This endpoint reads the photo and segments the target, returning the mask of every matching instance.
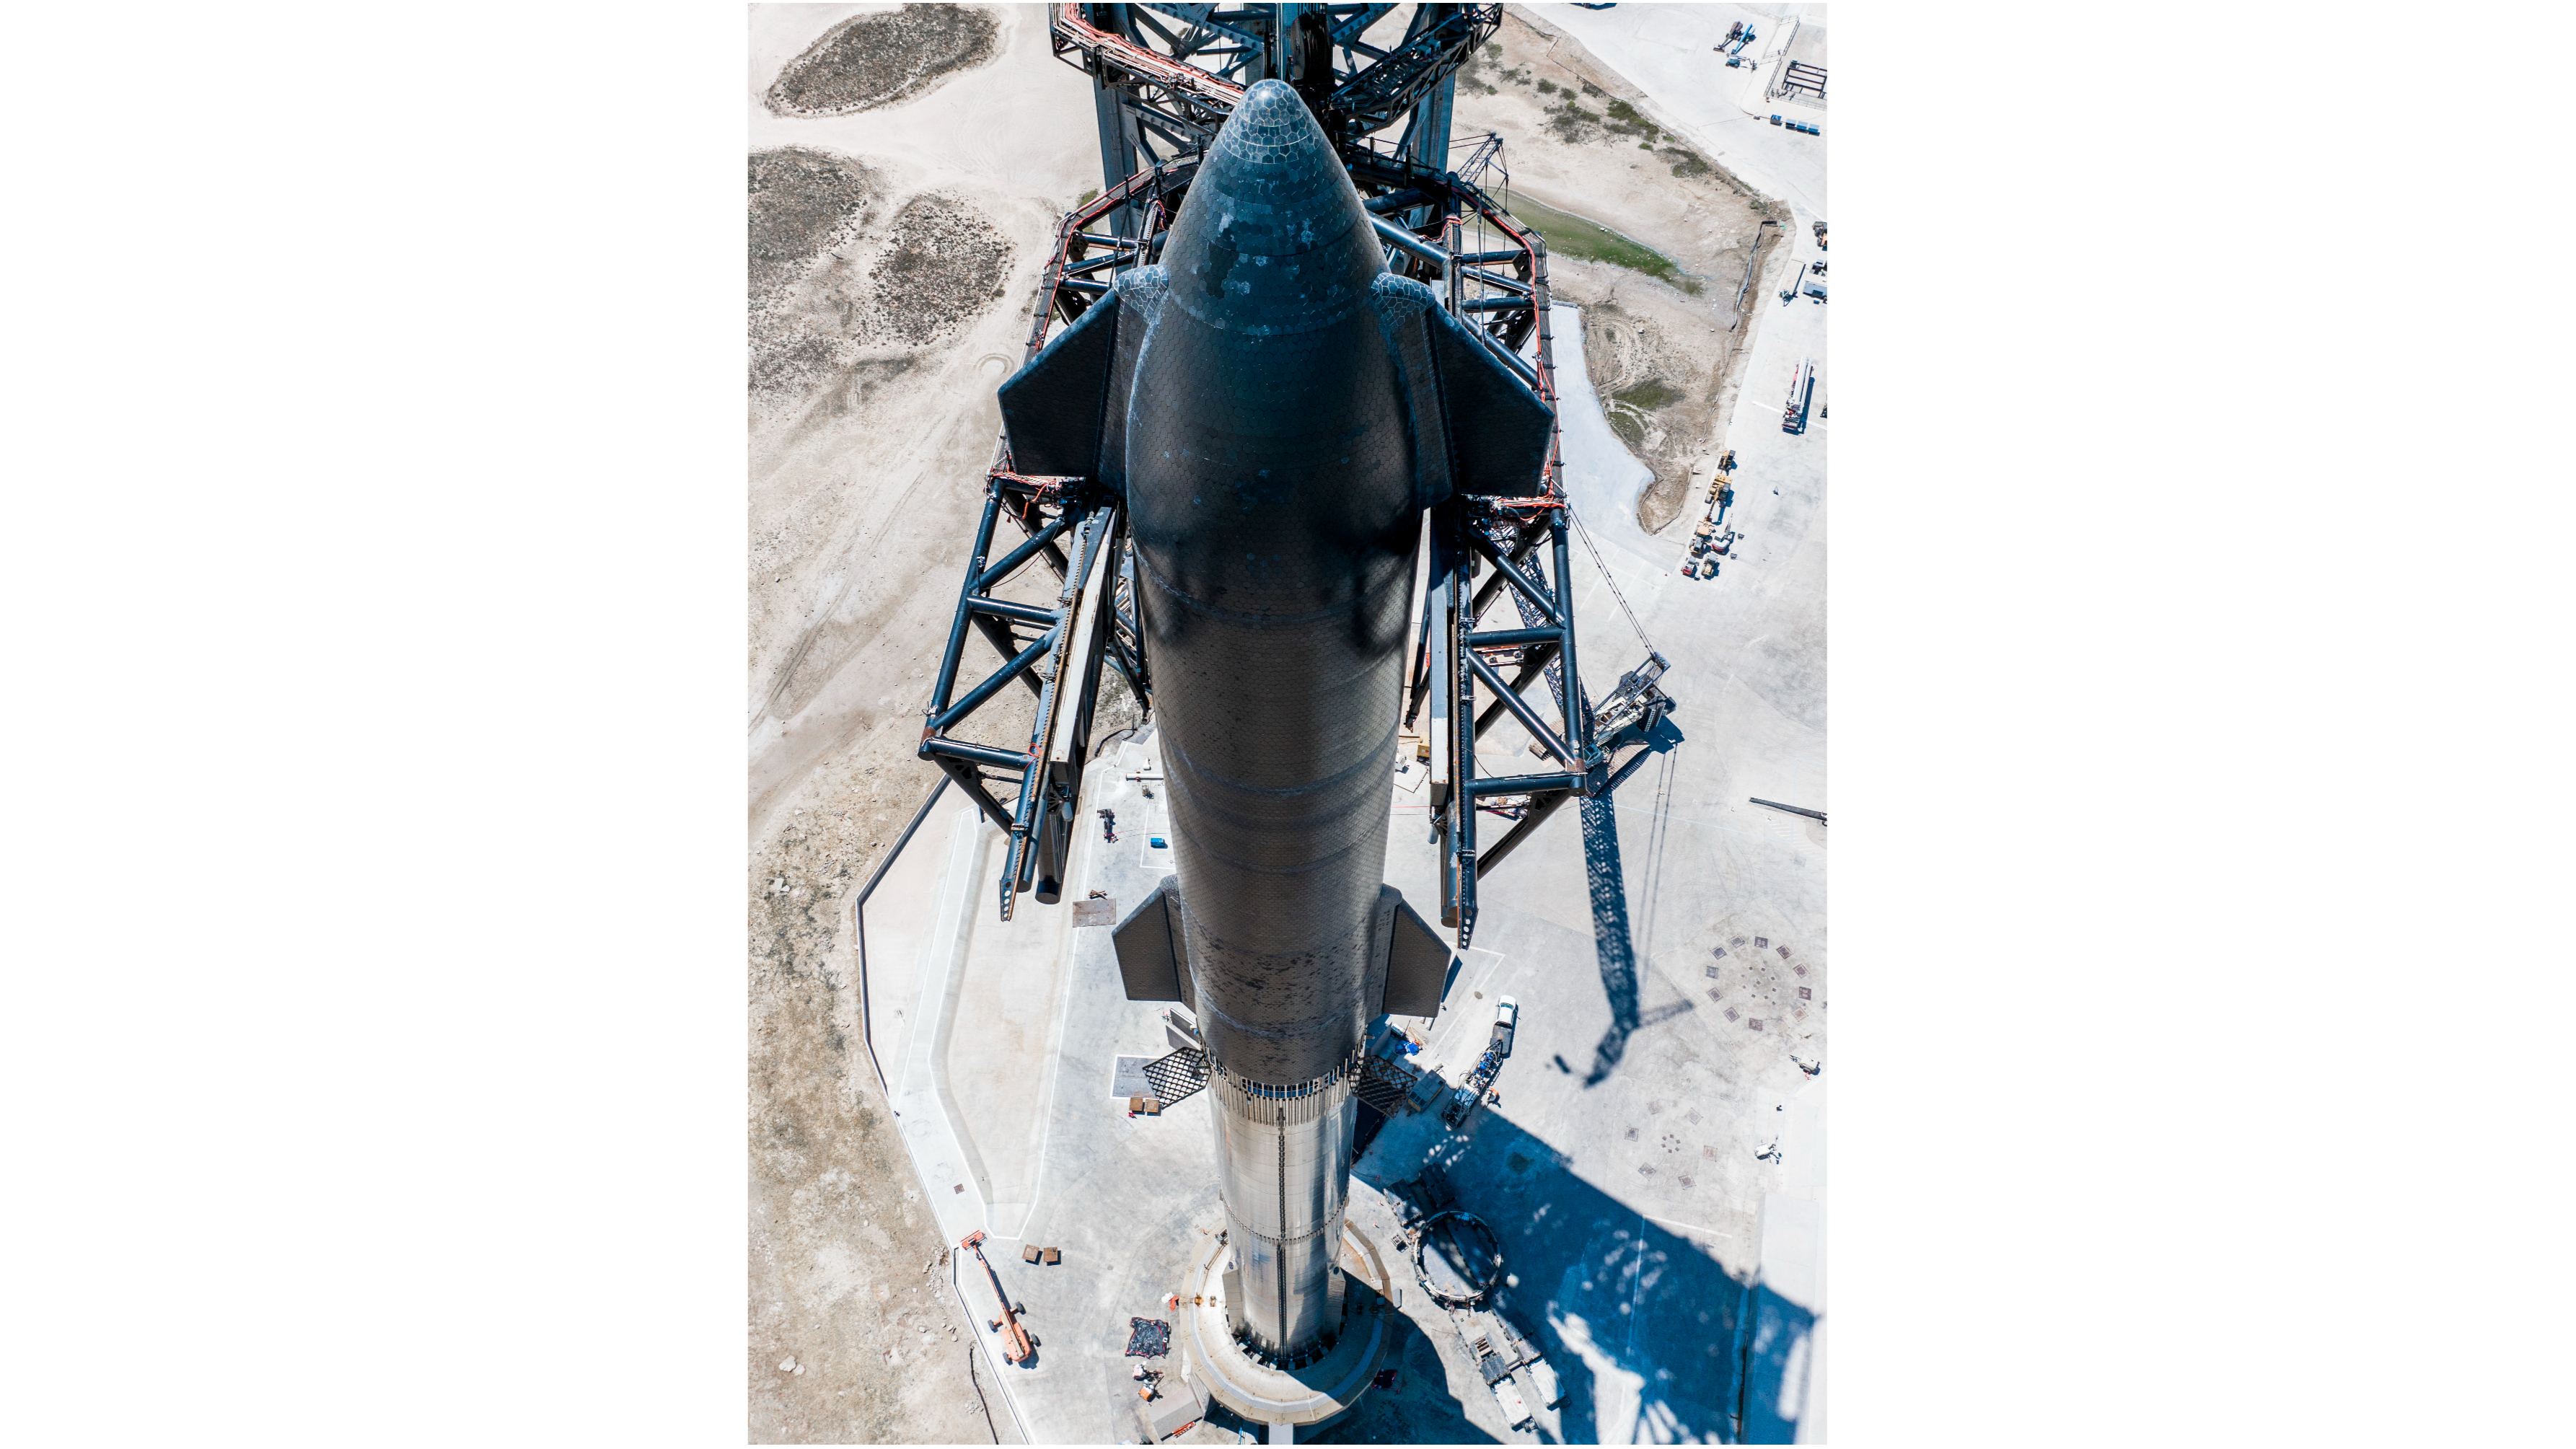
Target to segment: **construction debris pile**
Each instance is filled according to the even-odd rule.
[[[1170,1327],[1167,1322],[1136,1317],[1131,1319],[1131,1336],[1124,1352],[1126,1356],[1149,1358],[1164,1357],[1170,1350]]]

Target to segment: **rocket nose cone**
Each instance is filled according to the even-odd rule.
[[[1213,140],[1197,170],[1162,255],[1183,304],[1202,319],[1227,330],[1296,331],[1341,313],[1385,263],[1357,191],[1324,132],[1294,90],[1273,78],[1255,82]]]
[[[1264,79],[1251,86],[1210,146],[1198,170],[1169,246],[1192,242],[1248,256],[1286,257],[1324,249],[1367,222],[1359,197],[1326,135],[1293,89],[1277,79]]]

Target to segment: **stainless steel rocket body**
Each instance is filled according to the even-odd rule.
[[[1357,194],[1301,102],[1284,89],[1248,97],[1211,148],[1163,251],[1167,281],[1150,364],[1167,385],[1128,418],[1126,478],[1143,624],[1153,671],[1190,980],[1208,1054],[1222,1187],[1241,1275],[1238,1319],[1262,1348],[1289,1352],[1328,1331],[1326,1277],[1339,1236],[1355,1114],[1349,1074],[1366,1025],[1365,990],[1383,874],[1414,556],[1420,520],[1397,378],[1368,301],[1385,261]]]
[[[1134,547],[1137,610],[1150,662],[1177,877],[1167,929],[1159,906],[1147,913],[1168,995],[1191,1004],[1209,1057],[1222,1193],[1239,1271],[1235,1319],[1258,1348],[1295,1355],[1334,1330],[1330,1267],[1340,1236],[1356,1111],[1351,1093],[1367,1022],[1380,1009],[1400,907],[1383,880],[1414,562],[1424,510],[1456,490],[1530,485],[1543,455],[1549,413],[1415,282],[1396,278],[1350,177],[1302,101],[1277,80],[1251,86],[1203,157],[1155,266],[1135,268],[1001,391],[1015,458],[1023,472],[1086,475],[1123,494]],[[1454,423],[1462,413],[1489,423],[1467,436]],[[1135,949],[1120,926],[1122,972]]]
[[[1356,1113],[1353,1074],[1345,1072],[1321,1082],[1271,1088],[1212,1072],[1210,1090],[1220,1168],[1220,1188],[1238,1273],[1229,1282],[1237,1300],[1229,1307],[1249,1342],[1271,1355],[1292,1353],[1337,1330],[1338,1297],[1330,1292],[1329,1277],[1342,1230]]]

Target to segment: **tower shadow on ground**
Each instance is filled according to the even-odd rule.
[[[1728,1265],[1714,1252],[1653,1222],[1572,1171],[1570,1158],[1491,1108],[1414,1160],[1363,1159],[1355,1174],[1381,1189],[1419,1175],[1426,1160],[1442,1169],[1462,1206],[1484,1218],[1500,1240],[1508,1276],[1492,1304],[1543,1351],[1559,1377],[1561,1443],[1654,1442],[1789,1443],[1803,1411],[1805,1347],[1816,1316],[1755,1282],[1752,1264]],[[1444,1374],[1426,1341],[1405,1346],[1404,1379],[1395,1395],[1371,1395],[1346,1418],[1316,1436],[1316,1443],[1491,1442],[1494,1436],[1468,1422],[1463,1396],[1489,1393],[1478,1377]]]

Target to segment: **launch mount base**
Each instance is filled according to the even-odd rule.
[[[1223,1299],[1223,1281],[1229,1246],[1214,1236],[1196,1256],[1182,1290],[1174,1337],[1184,1345],[1189,1379],[1237,1415],[1272,1427],[1272,1442],[1285,1442],[1287,1432],[1322,1424],[1352,1407],[1367,1391],[1375,1374],[1392,1358],[1405,1324],[1395,1298],[1394,1281],[1377,1246],[1346,1220],[1340,1261],[1346,1276],[1343,1327],[1335,1346],[1319,1361],[1297,1369],[1274,1368],[1255,1361],[1233,1340]]]

